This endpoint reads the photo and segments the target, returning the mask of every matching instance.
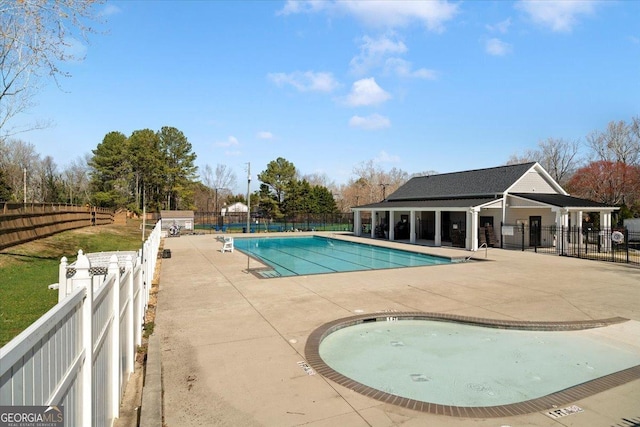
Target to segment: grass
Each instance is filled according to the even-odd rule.
[[[16,246],[0,251],[0,346],[4,345],[25,329],[55,305],[58,297],[57,290],[49,290],[47,286],[58,281],[58,268],[61,257],[66,256],[69,262],[75,262],[79,248],[86,253],[106,251],[128,251],[141,249],[142,243],[139,222],[132,221],[125,225],[110,225],[84,228],[68,231],[46,238]]]

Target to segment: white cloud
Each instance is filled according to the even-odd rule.
[[[64,38],[64,44],[62,47],[65,55],[69,57],[71,61],[81,62],[85,58],[87,51],[87,46],[79,40],[75,38],[69,37]]]
[[[440,32],[444,30],[444,24],[455,16],[459,10],[459,6],[444,0],[418,1],[384,0],[373,1],[351,0],[324,1],[314,0],[289,0],[278,14],[286,15],[300,13],[315,13],[324,12],[330,14],[344,14],[352,16],[369,26],[391,28],[404,27],[416,22],[422,23],[429,31]]]
[[[268,131],[259,131],[256,136],[260,139],[264,139],[269,140],[274,138],[272,137],[274,137],[272,133]]]
[[[490,25],[486,25],[486,28],[491,32],[495,32],[504,34],[507,33],[511,25],[511,18],[507,18],[507,19],[500,22],[496,24]]]
[[[393,73],[401,77],[407,78],[418,78],[432,80],[437,79],[437,73],[436,71],[423,68],[413,70],[411,62],[405,60],[400,58],[388,58],[385,63],[385,73]]]
[[[366,130],[378,130],[388,128],[391,126],[391,122],[387,117],[377,114],[373,114],[366,117],[357,116],[353,116],[349,121],[349,127],[360,128]]]
[[[112,3],[107,3],[100,13],[100,16],[106,17],[115,15],[120,13],[121,9],[116,6]]]
[[[400,163],[400,157],[395,155],[391,155],[386,152],[387,151],[382,150],[373,160],[374,163]]]
[[[495,56],[503,56],[511,53],[512,49],[512,45],[508,43],[502,41],[496,38],[492,38],[487,40],[485,44],[485,51],[489,54]]]
[[[287,15],[301,13],[315,13],[320,11],[331,7],[331,4],[325,0],[308,0],[304,1],[292,0],[287,0],[283,9],[277,12],[278,15]]]
[[[577,23],[579,17],[593,14],[596,6],[596,2],[591,1],[573,0],[575,1],[557,0],[536,1],[534,0],[522,0],[515,6],[527,14],[536,23],[548,27],[557,32],[570,32]]]
[[[297,71],[289,74],[283,73],[272,73],[268,74],[268,78],[273,82],[280,87],[287,85],[293,86],[293,87],[302,92],[331,92],[339,86],[338,82],[334,78],[331,72],[315,72],[309,71],[303,72]]]
[[[242,155],[242,152],[240,151],[234,151],[226,150],[224,153],[225,156],[232,157],[237,157]]]
[[[392,54],[403,54],[408,50],[405,44],[401,40],[397,40],[395,34],[391,34],[383,35],[376,39],[366,36],[362,37],[360,47],[360,53],[350,61],[350,67],[353,72],[357,74],[364,74],[368,72],[373,68],[379,66],[383,63],[385,57]]]
[[[436,79],[436,72],[425,68],[414,70],[412,63],[397,56],[407,53],[408,49],[404,42],[398,39],[394,32],[389,32],[376,39],[366,36],[362,37],[359,54],[351,60],[350,65],[351,71],[357,74],[362,75],[370,72],[372,69],[382,67],[386,74],[394,74],[404,78],[409,77],[427,79]]]
[[[214,143],[215,146],[220,147],[228,147],[235,146],[239,145],[239,142],[237,138],[233,136],[229,136],[226,141],[221,141]]]
[[[377,105],[383,103],[392,97],[391,95],[385,91],[378,85],[373,77],[372,78],[362,79],[353,83],[351,91],[346,100],[346,103],[351,106],[364,106]]]

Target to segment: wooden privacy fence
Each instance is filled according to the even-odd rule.
[[[112,426],[119,413],[120,402],[129,376],[133,371],[137,348],[142,342],[142,329],[161,239],[160,223],[158,223],[139,252],[84,254],[79,250],[77,262],[69,265],[63,257],[59,272],[59,303],[0,350],[0,405],[25,406],[64,406],[65,426]]]
[[[63,204],[40,204],[32,203],[28,204],[18,203],[0,203],[0,249],[48,236],[67,230],[89,226],[109,224],[114,221],[114,214],[111,209],[92,206],[79,206]]]

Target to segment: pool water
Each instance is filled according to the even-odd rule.
[[[234,244],[235,248],[265,263],[271,268],[261,272],[263,277],[276,277],[370,270],[448,264],[452,262],[449,258],[435,256],[408,251],[363,244],[317,236],[298,237],[236,238]]]
[[[325,337],[320,344],[319,355],[326,364],[337,372],[362,384],[394,395],[425,402],[463,407],[480,407],[510,404],[537,398],[640,364],[640,353],[637,348],[612,339],[605,339],[602,331],[529,331],[483,327],[438,321],[418,320],[398,320],[389,316],[390,321],[362,323],[336,330]]]

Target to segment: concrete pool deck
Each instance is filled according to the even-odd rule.
[[[572,403],[582,408],[582,412],[554,419],[541,412],[499,418],[464,418],[420,412],[368,398],[319,375],[308,375],[305,369],[305,342],[314,329],[328,322],[362,313],[417,311],[513,321],[573,321],[623,317],[640,322],[640,269],[624,265],[516,251],[488,249],[486,261],[412,268],[267,279],[260,279],[246,270],[262,266],[239,251],[220,253],[221,243],[211,234],[164,239],[164,249],[171,249],[171,258],[162,259],[154,335],[161,341],[158,350],[162,369],[164,423],[167,427],[200,425],[249,426],[395,426],[460,426],[631,426],[640,421],[640,380],[635,380]],[[415,250],[444,256],[467,257],[471,252],[456,249],[409,246]],[[404,248],[408,245],[335,234],[339,238]],[[486,251],[482,250],[473,255],[484,260]]]

